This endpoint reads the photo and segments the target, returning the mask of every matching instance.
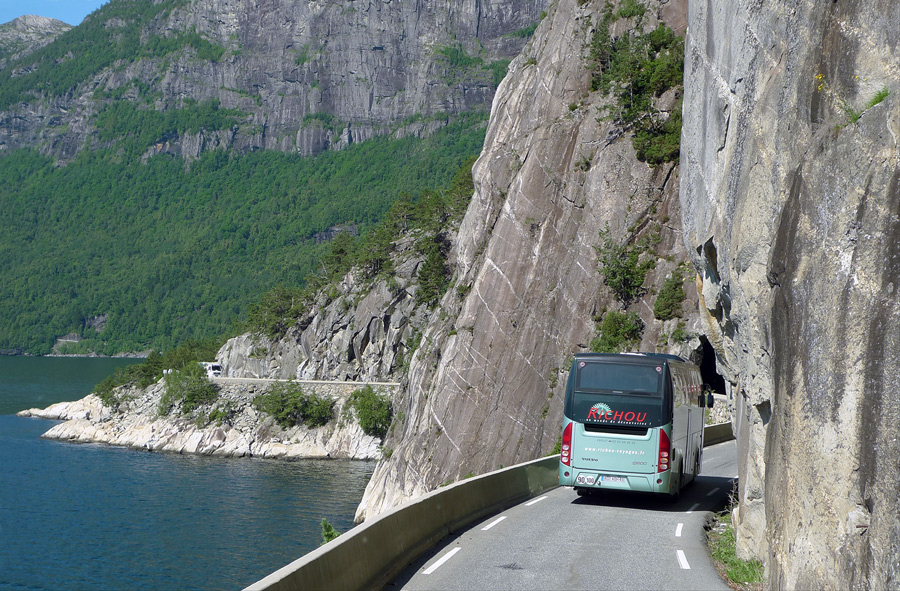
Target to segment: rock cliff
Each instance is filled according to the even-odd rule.
[[[885,0],[774,2],[719,0],[691,2],[687,51],[681,189],[686,245],[702,277],[702,299],[709,332],[735,399],[740,462],[740,508],[736,514],[739,550],[766,562],[770,588],[900,589],[900,437],[900,379],[894,369],[900,359],[900,253],[900,87],[897,76],[900,4]]]
[[[178,109],[193,101],[218,100],[221,107],[244,112],[239,124],[225,130],[203,130],[159,139],[150,152],[170,152],[193,158],[205,149],[231,147],[242,150],[265,148],[311,154],[388,133],[421,134],[441,123],[440,115],[488,107],[496,87],[495,74],[522,48],[528,27],[539,21],[545,0],[483,0],[454,3],[357,1],[325,2],[215,0],[151,2],[147,0],[112,3],[91,14],[72,34],[98,40],[67,54],[67,36],[60,47],[40,59],[77,62],[78,74],[66,73],[75,86],[63,92],[45,92],[39,81],[10,106],[0,106],[0,148],[34,147],[68,160],[85,146],[99,145],[93,116],[111,102],[124,100],[159,111]],[[41,62],[12,59],[5,74],[19,86],[41,72]],[[108,66],[94,67],[110,57],[114,58]]]
[[[663,283],[689,257],[681,237],[677,164],[648,165],[636,159],[629,126],[599,117],[611,98],[592,89],[589,55],[594,33],[608,8],[571,0],[554,4],[496,92],[483,154],[474,167],[475,192],[460,228],[446,231],[454,282],[434,310],[415,305],[417,259],[400,257],[393,280],[362,286],[351,274],[276,343],[248,335],[232,339],[218,354],[229,375],[372,379],[393,376],[404,384],[394,400],[395,424],[383,447],[389,452],[378,465],[356,515],[361,520],[444,483],[550,453],[559,439],[565,378],[572,354],[586,350],[598,331],[598,321],[606,312],[626,310],[639,316],[644,332],[631,348],[679,353],[699,361],[704,351],[700,318],[687,312],[698,304],[693,280],[685,281],[684,317],[661,321],[654,318],[653,302]],[[654,266],[644,282],[643,297],[622,304],[605,284],[597,262],[605,228],[618,244],[651,244],[641,256]],[[620,36],[635,28],[651,31],[662,21],[683,29],[687,13],[685,2],[650,2],[643,18],[613,18],[613,33]],[[659,112],[672,112],[678,101],[678,88],[658,98]]]
[[[70,25],[55,19],[32,15],[24,15],[4,24],[0,24],[0,69],[4,68],[9,61],[18,59],[50,43],[59,35],[71,29]]]
[[[442,314],[428,325],[411,365],[403,412],[410,420],[385,445],[394,449],[392,457],[378,464],[357,513],[357,520],[371,516],[409,497],[431,490],[443,483],[550,453],[559,438],[562,415],[562,394],[571,355],[586,348],[597,331],[595,317],[618,306],[598,271],[597,256],[601,230],[608,226],[619,241],[632,243],[655,227],[660,236],[657,267],[647,282],[652,292],[686,255],[678,222],[678,169],[673,163],[654,167],[637,161],[628,130],[601,119],[598,108],[611,99],[592,90],[587,60],[590,44],[604,6],[563,0],[554,4],[529,43],[512,65],[494,100],[484,150],[474,168],[475,194],[458,233],[457,289],[449,291],[441,303]],[[629,309],[639,313],[646,327],[639,349],[692,353],[690,343],[670,343],[659,335],[674,330],[653,319],[650,295]],[[685,4],[650,2],[643,27],[651,31],[662,18],[683,19]],[[614,24],[619,35],[636,22],[622,18]]]
[[[416,305],[417,273],[422,261],[409,247],[409,240],[398,247],[397,262],[390,286],[386,280],[361,281],[351,272],[331,290],[319,294],[318,300],[280,339],[274,340],[258,335],[246,334],[230,339],[216,355],[228,377],[242,377],[317,380],[387,381],[401,378],[429,317],[428,311]]]

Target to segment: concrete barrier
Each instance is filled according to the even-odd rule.
[[[476,521],[557,486],[558,482],[558,456],[554,455],[458,482],[429,493],[395,508],[355,528],[248,587],[247,591],[277,591],[330,589],[380,589],[426,550],[446,536]]]
[[[461,481],[429,493],[386,512],[356,527],[325,545],[307,554],[248,587],[245,591],[292,591],[381,589],[408,565],[444,537],[479,520],[557,486],[559,459],[557,454]],[[733,439],[730,422],[706,427],[704,432],[705,446]]]
[[[708,446],[713,445],[731,440],[735,438],[732,428],[731,422],[712,425],[707,425],[704,429],[704,446]]]

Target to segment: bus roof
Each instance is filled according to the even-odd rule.
[[[632,360],[638,358],[644,357],[650,359],[663,359],[681,362],[686,362],[686,360],[679,356],[670,354],[647,352],[636,352],[634,353],[623,353],[619,354],[605,353],[580,353],[576,354],[575,358],[580,359],[603,359],[607,360],[622,359],[628,359]]]

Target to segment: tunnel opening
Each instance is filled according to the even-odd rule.
[[[702,379],[705,384],[709,385],[713,392],[724,395],[727,393],[725,380],[717,371],[716,353],[708,339],[705,335],[699,335],[699,339],[701,344],[699,365]]]

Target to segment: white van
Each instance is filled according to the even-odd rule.
[[[204,367],[206,374],[207,378],[220,377],[222,373],[223,369],[220,363],[214,362],[200,362],[200,365]]]

